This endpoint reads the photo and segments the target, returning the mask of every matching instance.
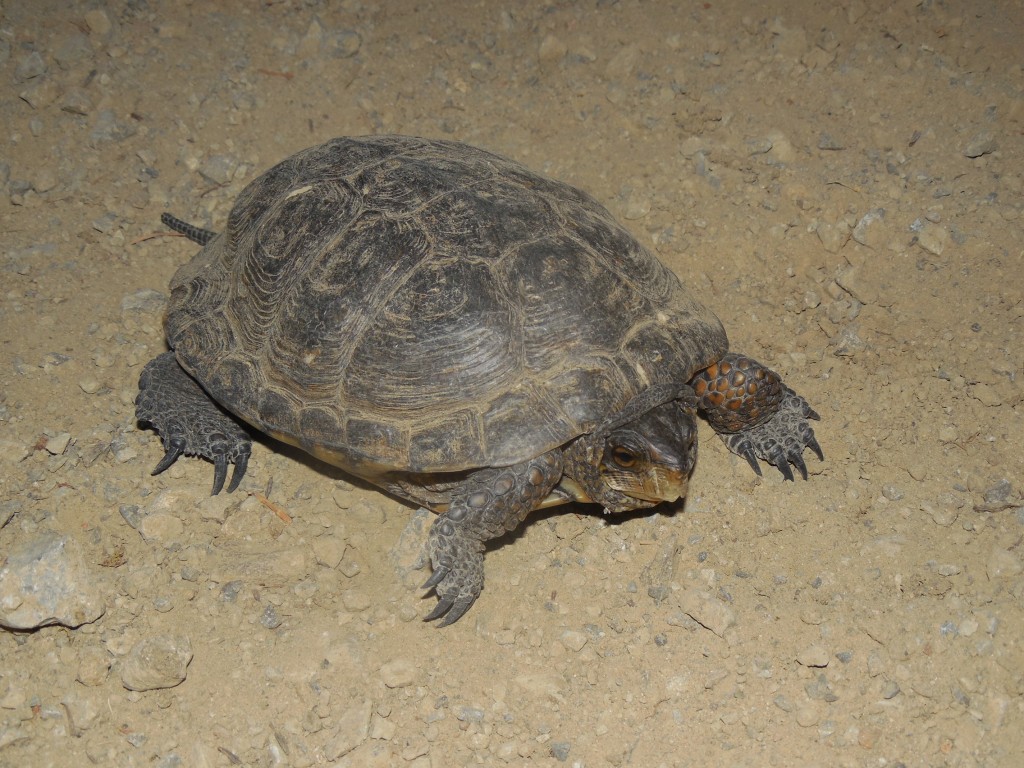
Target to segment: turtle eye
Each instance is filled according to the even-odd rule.
[[[612,450],[611,455],[614,462],[620,467],[628,469],[636,465],[637,461],[637,457],[634,453],[623,447],[617,447]]]

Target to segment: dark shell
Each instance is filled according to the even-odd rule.
[[[165,328],[181,363],[217,401],[254,426],[366,477],[388,471],[443,472],[512,464],[536,456],[592,429],[652,384],[683,383],[726,351],[726,336],[717,317],[693,299],[677,278],[584,192],[533,173],[513,161],[459,143],[390,136],[334,140],[292,156],[249,184],[236,201],[226,229],[176,274]]]

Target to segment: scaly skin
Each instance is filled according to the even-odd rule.
[[[562,449],[557,449],[512,467],[484,469],[471,475],[453,498],[447,511],[434,522],[430,530],[427,546],[434,572],[423,587],[435,589],[439,602],[424,620],[431,621],[441,618],[439,626],[451,625],[466,613],[482,591],[484,583],[483,556],[485,542],[517,528],[529,513],[547,497],[562,475]]]
[[[201,228],[197,226],[184,221],[168,213],[161,214],[161,222],[170,229],[185,236],[190,240],[200,245],[205,245],[216,236],[215,232]]]
[[[136,403],[136,418],[154,426],[160,434],[166,453],[151,474],[159,474],[173,464],[181,455],[201,456],[215,463],[215,473],[212,495],[217,495],[224,486],[229,462],[235,465],[227,492],[235,490],[245,473],[251,450],[251,439],[238,423],[217,406],[188,374],[179,365],[173,352],[167,352],[155,358],[146,365],[141,375]]]
[[[718,362],[695,375],[690,382],[697,396],[698,408],[730,450],[745,459],[757,475],[761,475],[758,457],[776,466],[787,480],[795,480],[789,464],[794,464],[805,480],[809,476],[801,454],[807,446],[823,461],[823,453],[807,420],[820,418],[804,399],[784,384],[778,374],[749,357],[735,353],[728,353]]]

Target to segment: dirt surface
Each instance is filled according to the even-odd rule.
[[[740,2],[457,3],[161,2],[66,3],[5,2],[0,29],[2,292],[0,319],[0,613],[38,610],[15,631],[0,630],[0,766],[202,766],[269,765],[1002,766],[1024,765],[1024,503],[1023,402],[1024,10],[1019,2],[791,2],[769,11]],[[434,604],[417,588],[427,574],[411,570],[427,521],[407,506],[268,439],[259,443],[240,491],[210,499],[211,465],[190,459],[153,478],[160,440],[135,423],[133,401],[142,364],[165,349],[160,322],[169,278],[196,248],[158,225],[163,210],[218,230],[243,184],[294,151],[337,135],[404,133],[472,142],[584,188],[607,205],[723,318],[734,347],[767,362],[819,410],[824,463],[807,454],[810,479],[788,484],[772,469],[760,480],[702,425],[702,454],[685,504],[613,520],[580,506],[544,514],[488,551],[486,592],[463,621],[442,631],[419,620]]]

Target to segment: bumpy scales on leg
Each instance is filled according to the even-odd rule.
[[[166,453],[151,474],[157,475],[168,468],[182,455],[199,455],[213,462],[215,471],[212,495],[218,494],[224,486],[229,463],[234,463],[234,469],[227,492],[235,490],[245,473],[251,450],[251,441],[244,429],[214,403],[192,378],[180,367],[173,352],[167,352],[148,362],[141,375],[136,403],[136,417],[141,421],[151,424],[160,434]]]
[[[559,449],[511,467],[485,469],[471,475],[450,503],[448,510],[435,521],[430,530],[427,546],[434,572],[423,586],[428,589],[432,587],[440,600],[425,620],[432,621],[441,618],[439,626],[447,626],[461,618],[477,599],[484,586],[483,555],[485,542],[515,529],[548,495],[562,475],[562,458]]]
[[[751,358],[729,352],[720,361],[694,376],[691,382],[698,399],[698,408],[731,451],[746,459],[756,474],[761,475],[758,457],[776,466],[787,480],[795,479],[790,464],[795,466],[805,480],[809,476],[801,454],[807,446],[823,461],[823,453],[807,420],[820,418],[806,401],[783,383],[777,374]]]

